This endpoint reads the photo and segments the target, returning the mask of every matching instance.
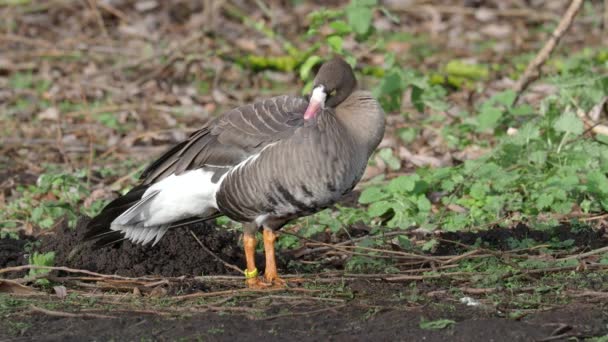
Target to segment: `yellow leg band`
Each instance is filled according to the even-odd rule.
[[[244,274],[245,274],[245,278],[248,279],[254,278],[258,276],[258,272],[257,268],[255,268],[251,271],[245,269]]]

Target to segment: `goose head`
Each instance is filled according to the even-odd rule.
[[[315,78],[309,104],[303,117],[307,120],[315,118],[317,114],[327,107],[335,109],[338,106],[355,90],[357,82],[351,66],[341,58],[337,57],[324,63],[319,70]]]

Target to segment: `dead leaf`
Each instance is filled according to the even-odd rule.
[[[157,298],[166,296],[167,292],[167,291],[164,287],[160,286],[156,286],[150,293],[150,297]]]
[[[42,120],[55,121],[59,120],[60,114],[58,109],[54,107],[49,107],[43,111],[38,114],[38,119]]]
[[[66,287],[61,285],[62,286],[54,286],[53,288],[55,292],[55,294],[61,299],[65,299],[63,298],[67,297],[67,291]]]
[[[608,96],[605,96],[602,100],[591,109],[587,115],[593,122],[598,122],[600,119],[602,113],[604,113],[608,116],[608,108],[607,104],[608,100]]]
[[[476,19],[482,22],[489,22],[495,19],[496,17],[496,12],[488,8],[483,7],[476,10],[474,15]]]
[[[447,207],[450,210],[454,212],[461,213],[467,213],[468,211],[467,209],[463,207],[456,204],[448,204]]]
[[[39,293],[34,289],[29,287],[18,283],[12,280],[2,279],[0,282],[0,293],[7,293],[23,295],[29,295]]]
[[[148,0],[144,1],[139,1],[135,3],[135,9],[140,12],[144,12],[152,10],[158,7],[158,2],[154,0]]]
[[[403,160],[409,161],[416,166],[429,166],[436,167],[445,166],[442,160],[433,156],[418,154],[414,154],[404,147],[402,145],[399,149],[399,157]]]
[[[83,204],[85,208],[89,208],[93,203],[94,202],[100,199],[108,199],[112,197],[112,191],[106,187],[102,187],[104,188],[99,188],[94,190],[91,194],[91,195],[86,198]]]
[[[512,32],[511,27],[507,25],[493,24],[489,24],[482,28],[481,32],[486,35],[495,38],[505,38],[512,34]]]

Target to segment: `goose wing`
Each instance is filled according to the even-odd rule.
[[[307,105],[307,101],[301,97],[287,96],[280,96],[233,109],[192,134],[189,138],[169,150],[142,172],[141,179],[144,184],[152,184],[174,174],[179,175],[186,171],[202,168],[214,169],[214,179],[218,179],[225,172],[250,156],[255,154],[269,144],[290,137],[300,127],[304,124],[303,115]]]

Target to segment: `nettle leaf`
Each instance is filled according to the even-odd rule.
[[[556,131],[578,135],[582,134],[584,130],[584,126],[582,121],[572,112],[568,111],[563,113],[555,122],[553,126]]]
[[[394,171],[399,170],[401,167],[401,160],[394,155],[392,149],[390,148],[383,148],[385,149],[381,149],[378,153],[378,156],[386,163],[389,168],[390,169]]]
[[[370,30],[373,17],[373,7],[377,4],[377,0],[353,0],[350,4],[346,9],[346,14],[347,20],[350,26],[354,32],[358,35],[363,36],[367,34]]]
[[[608,195],[608,177],[600,171],[594,171],[589,173],[587,180],[588,184],[587,184],[589,191],[595,193]]]
[[[396,68],[391,68],[380,81],[378,85],[373,90],[373,95],[378,98],[382,105],[384,110],[388,112],[397,111],[400,109],[402,95],[406,87],[403,80],[400,70]]]
[[[417,202],[418,210],[421,212],[430,212],[431,208],[431,203],[428,198],[424,195],[420,195],[418,198]]]
[[[554,201],[554,196],[551,194],[543,193],[541,194],[540,194],[536,200],[536,205],[537,209],[542,211],[543,210],[552,206]]]
[[[421,88],[417,86],[412,86],[411,95],[411,101],[415,108],[421,113],[423,112],[425,108],[425,104],[423,99],[422,96],[424,92],[425,91]]]
[[[508,108],[510,108],[512,105],[516,97],[516,92],[510,89],[509,89],[496,94],[492,97],[492,101],[493,100],[497,103],[501,104]]]
[[[404,193],[411,192],[416,188],[416,182],[420,180],[420,176],[414,174],[412,175],[404,176],[400,176],[394,179],[388,184],[387,189],[391,192],[400,192]]]
[[[370,205],[368,209],[368,215],[372,217],[377,217],[381,216],[390,210],[394,208],[391,202],[384,200],[381,201],[375,202]]]
[[[499,108],[492,106],[486,106],[481,107],[480,114],[476,117],[477,129],[479,131],[485,131],[490,129],[494,129],[498,124],[503,114],[503,110]]]
[[[546,151],[538,150],[540,151],[535,151],[529,154],[528,157],[529,162],[530,162],[537,165],[541,167],[546,163],[547,157],[548,155]]]
[[[516,135],[511,138],[511,142],[515,144],[520,146],[528,144],[532,140],[537,140],[540,136],[540,131],[538,127],[532,124],[528,123],[521,127],[518,131]]]
[[[510,109],[509,112],[512,115],[516,116],[520,116],[529,115],[534,113],[534,108],[531,106],[527,104],[524,104],[520,105]]]
[[[367,204],[379,201],[384,199],[388,197],[388,195],[379,187],[369,187],[362,192],[358,200],[360,204]]]
[[[600,164],[599,166],[601,171],[607,173],[608,173],[608,148],[605,148],[603,145],[602,148],[600,151],[600,159],[599,157]],[[596,135],[599,136],[601,135]]]
[[[475,183],[471,188],[470,192],[469,193],[474,199],[478,199],[480,200],[485,198],[490,188],[487,184],[479,183]]]
[[[333,35],[327,38],[327,42],[330,47],[332,51],[338,54],[343,54],[343,49],[342,47],[343,43],[343,38],[337,35]]]
[[[330,23],[330,27],[334,30],[336,34],[341,35],[345,35],[351,33],[351,28],[345,21],[341,20],[337,20]]]

